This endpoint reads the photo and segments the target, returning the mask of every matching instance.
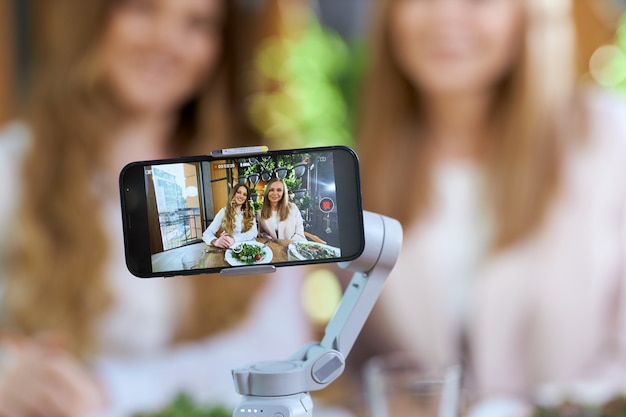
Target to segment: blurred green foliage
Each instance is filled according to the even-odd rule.
[[[626,61],[626,14],[624,14],[621,19],[617,32],[617,45],[621,50],[623,54],[624,61]],[[624,74],[624,77],[621,83],[617,85],[617,88],[626,91],[626,74]],[[622,70],[626,72],[626,67],[625,69],[623,65]]]
[[[360,46],[349,46],[340,36],[321,25],[313,14],[308,26],[302,35],[294,39],[288,38],[272,37],[263,42],[259,48],[255,62],[253,88],[257,93],[250,98],[250,114],[253,125],[275,148],[291,148],[342,144],[349,145],[353,144],[352,131],[357,91],[363,60]]]
[[[221,406],[213,407],[197,405],[187,394],[180,394],[164,409],[155,413],[145,413],[137,414],[132,417],[232,417],[232,412]]]

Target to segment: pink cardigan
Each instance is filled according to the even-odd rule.
[[[464,323],[454,319],[449,307],[455,290],[447,287],[440,273],[445,267],[445,253],[436,253],[432,243],[435,237],[428,219],[405,231],[403,250],[380,300],[375,320],[379,338],[383,337],[396,349],[411,349],[430,362],[447,362],[456,360],[460,329],[464,328],[470,343],[472,372],[482,393],[487,396],[505,396],[525,400],[534,399],[538,389],[548,382],[565,393],[578,382],[595,383],[608,395],[620,390],[626,393],[626,106],[614,97],[597,95],[591,99],[591,136],[585,144],[572,149],[564,158],[562,192],[543,226],[529,238],[498,254],[482,259],[474,273],[468,273],[468,309]]]

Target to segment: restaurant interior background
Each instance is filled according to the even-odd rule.
[[[248,111],[254,126],[266,137],[270,148],[302,147],[337,144],[353,145],[352,132],[359,79],[366,53],[364,33],[372,0],[239,0],[244,6],[251,25],[257,31],[259,39],[253,66],[246,75],[253,93],[248,99]],[[578,74],[582,80],[626,92],[626,3],[622,0],[573,0],[575,19],[579,35]],[[5,123],[18,115],[29,83],[29,73],[36,56],[38,18],[45,8],[46,0],[0,0],[0,122]],[[310,285],[312,319],[322,327],[332,313],[340,296],[340,289],[334,276],[322,291],[319,285]],[[326,308],[320,307],[320,293],[325,294]],[[328,285],[335,290],[335,296],[328,297]]]

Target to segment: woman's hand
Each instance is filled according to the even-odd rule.
[[[219,238],[215,239],[213,242],[213,246],[214,246],[226,249],[233,245],[235,243],[235,239],[231,236],[227,234],[225,232],[221,234]]]
[[[4,342],[3,365],[0,371],[0,417],[82,417],[94,412],[101,411],[104,407],[104,397],[100,388],[92,376],[64,349],[48,346],[33,340],[22,339],[18,341]]]

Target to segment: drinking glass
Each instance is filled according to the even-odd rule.
[[[364,367],[364,380],[367,406],[372,417],[458,417],[460,396],[461,370],[460,366],[427,366],[420,362],[415,354],[404,352],[397,352],[371,358]]]
[[[184,254],[181,259],[182,266],[184,270],[189,270],[197,267],[199,262],[202,258],[203,254],[200,250],[192,250]]]

